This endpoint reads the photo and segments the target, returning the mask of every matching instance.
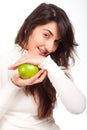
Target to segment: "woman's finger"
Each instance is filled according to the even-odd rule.
[[[27,83],[28,84],[32,84],[30,85],[41,82],[45,77],[47,75],[47,71],[45,70],[40,70],[37,74],[29,79],[26,79]]]
[[[29,55],[29,53],[28,53],[23,56],[12,65],[8,67],[8,69],[13,70],[17,69],[18,66],[24,63],[28,63]]]
[[[17,69],[18,66],[24,63],[28,63],[33,64],[38,66],[45,58],[45,57],[39,55],[35,55],[30,53],[27,53],[27,54],[20,58],[19,60],[9,67],[8,68],[9,70],[13,70]]]
[[[20,87],[23,87],[27,85],[32,85],[36,83],[42,82],[46,75],[47,75],[47,71],[45,70],[40,70],[36,75],[30,78],[26,79],[21,79],[19,75],[17,74],[12,77],[12,82],[16,85]]]
[[[47,74],[47,73],[46,69],[40,76],[37,80],[34,81],[34,84],[41,83],[43,81]]]
[[[12,65],[8,67],[9,70],[13,70],[17,69],[18,66],[24,63],[27,63],[26,60],[23,60],[21,59],[19,60]]]

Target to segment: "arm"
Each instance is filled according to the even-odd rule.
[[[59,96],[59,97],[64,105],[67,109],[69,111],[72,113],[78,114],[79,113],[83,112],[86,106],[86,100],[83,94],[82,93],[73,82],[74,81],[70,80],[60,68],[61,67],[58,67],[56,63],[52,60],[50,56],[48,56],[40,65],[39,67],[42,68],[47,69],[48,73],[48,76],[51,82],[55,88]]]
[[[56,63],[52,60],[50,56],[44,57],[36,55],[32,55],[31,53],[26,54],[28,55],[24,55],[24,57],[22,57],[14,64],[9,67],[9,69],[14,70],[21,64],[25,63],[29,63],[37,65],[42,69],[46,69],[48,72],[48,76],[51,82],[55,88],[61,100],[67,109],[69,111],[73,113],[79,113],[83,112],[86,106],[86,100],[83,94],[82,93],[73,82],[73,81],[68,78],[63,71],[63,70],[60,69]],[[38,75],[36,75],[36,79],[34,76],[33,78],[33,83],[38,83],[43,81],[44,78],[41,78],[43,80],[38,79]],[[25,80],[20,83],[24,84],[30,84],[30,80],[32,80],[32,79],[28,79],[27,82]],[[15,84],[18,84],[20,86],[22,85],[18,83]],[[46,76],[46,73],[45,74]]]

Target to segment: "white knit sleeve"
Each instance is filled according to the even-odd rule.
[[[42,68],[47,69],[48,73],[48,78],[49,76],[50,81],[56,90],[56,93],[57,91],[59,97],[64,105],[67,109],[69,111],[72,113],[78,114],[79,113],[83,112],[86,106],[86,101],[85,97],[82,93],[77,87],[73,81],[72,80],[71,81],[69,77],[65,75],[64,71],[62,70],[61,69],[51,58],[50,56],[46,56],[48,57],[41,63],[39,67]]]

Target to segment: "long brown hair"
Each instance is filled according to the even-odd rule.
[[[67,15],[64,10],[60,8],[55,5],[51,4],[42,3],[26,18],[23,24],[18,32],[17,36],[15,40],[15,43],[20,45],[22,48],[26,48],[27,41],[29,37],[29,36],[32,32],[37,26],[46,24],[52,21],[54,21],[58,24],[59,30],[59,31],[61,38],[59,41],[59,45],[57,50],[53,53],[51,55],[52,59],[60,66],[65,66],[63,67],[68,68],[69,66],[69,61],[71,58],[74,63],[75,46],[76,47],[77,45],[75,41],[73,29],[72,25]],[[40,119],[43,118],[50,116],[50,114],[52,114],[53,109],[55,105],[56,99],[56,91],[54,87],[52,85],[48,78],[49,77],[46,77],[43,82],[38,84],[32,85],[32,87],[26,86],[25,93],[27,93],[27,94],[31,92],[31,93],[35,98],[35,94],[38,95],[39,100],[38,109],[38,116]]]

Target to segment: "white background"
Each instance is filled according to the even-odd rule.
[[[76,40],[79,45],[78,49],[77,50],[79,58],[78,60],[78,57],[75,65],[72,69],[72,74],[76,83],[81,90],[86,96],[87,98],[87,67],[86,69],[87,63],[87,38],[87,18],[86,14],[87,10],[87,1],[85,0],[43,0],[4,0],[0,0],[0,53],[4,51],[6,51],[12,48],[14,44],[14,40],[16,36],[18,30],[22,24],[24,20],[33,9],[39,4],[43,2],[53,3],[62,8],[65,10],[69,17],[70,18],[75,30],[75,34]],[[58,109],[57,107],[54,112],[54,116],[56,120],[56,121],[61,128],[61,130],[87,130],[87,108],[82,114],[78,115],[74,115],[68,112],[63,105],[59,99]],[[0,61],[1,63],[1,58]]]

